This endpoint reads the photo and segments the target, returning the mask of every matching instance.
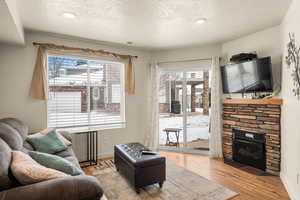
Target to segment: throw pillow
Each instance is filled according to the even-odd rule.
[[[45,135],[52,131],[56,130],[52,128],[48,128],[46,129],[45,129],[34,134],[28,135],[27,138],[31,138],[37,136]],[[58,132],[57,133],[57,134],[60,140],[62,140],[65,144],[66,145],[68,146],[72,145],[72,142],[67,139]]]
[[[27,141],[34,147],[36,151],[53,154],[63,151],[67,149],[67,147],[59,138],[55,130],[53,130],[45,135],[37,136],[29,138],[27,138]]]
[[[10,167],[12,172],[15,177],[20,183],[24,185],[36,183],[52,179],[65,177],[70,175],[68,175],[64,173],[53,169],[47,168],[39,164],[35,161],[28,155],[20,151],[13,151],[12,154],[12,158],[11,165]]]
[[[35,161],[44,166],[50,168],[55,169],[74,176],[74,175],[78,175],[82,173],[81,172],[74,164],[67,160],[63,158],[58,156],[40,152],[32,151],[30,151],[29,154]]]

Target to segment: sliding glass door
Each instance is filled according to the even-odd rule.
[[[210,104],[210,96],[209,75],[209,71],[186,71],[186,88],[187,86],[186,95],[187,102],[186,105],[186,138],[187,136],[186,144],[186,148],[191,151],[200,150],[209,150],[209,126],[210,120],[209,116]]]
[[[182,88],[183,82],[183,72],[161,72],[160,76],[159,97],[159,111],[160,115],[159,124],[159,131],[160,133],[159,138],[159,142],[160,146],[170,147],[174,147],[176,148],[180,146],[180,143],[183,143],[183,114],[182,116],[183,110],[182,106],[183,104],[183,98],[182,94],[183,94]]]
[[[189,152],[207,151],[209,146],[209,122],[210,100],[209,70],[206,68],[202,70],[196,69],[198,70],[193,69],[187,70],[162,70],[160,74],[159,97],[159,111],[160,115],[159,122],[159,145],[160,149]]]

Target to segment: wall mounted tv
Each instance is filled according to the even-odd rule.
[[[241,63],[228,65],[224,66],[221,66],[221,71],[223,87],[223,91],[225,94],[234,93],[244,93],[267,92],[273,92],[272,87],[273,89],[272,82],[272,68],[271,57],[264,57],[266,58],[261,58],[254,60]]]

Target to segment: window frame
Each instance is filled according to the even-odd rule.
[[[112,129],[126,128],[126,103],[125,99],[126,94],[125,89],[125,71],[126,63],[120,59],[107,57],[103,56],[97,56],[85,55],[78,53],[72,53],[50,50],[46,52],[47,60],[46,58],[47,72],[47,82],[48,96],[50,96],[49,85],[49,65],[48,67],[49,62],[48,60],[49,56],[63,57],[66,58],[80,59],[97,61],[109,63],[115,63],[122,64],[120,71],[120,87],[121,91],[120,96],[120,113],[121,121],[119,122],[103,124],[95,125],[90,125],[91,118],[90,105],[90,88],[91,84],[88,80],[87,90],[88,96],[87,94],[88,110],[88,125],[86,126],[59,127],[54,127],[60,130],[68,130],[72,131],[89,129],[92,127],[93,130]],[[48,129],[49,127],[49,111],[48,106],[49,98],[46,102],[46,110],[47,116],[46,115],[47,124]],[[90,80],[90,73],[87,69],[88,79]]]

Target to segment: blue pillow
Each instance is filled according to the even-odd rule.
[[[63,158],[58,156],[40,152],[32,151],[30,151],[29,154],[34,160],[45,167],[55,169],[68,174],[72,175],[72,176],[81,174],[81,172],[74,164],[67,160]]]
[[[64,142],[61,141],[55,130],[52,131],[44,135],[32,137],[26,139],[34,148],[37,151],[46,153],[53,154],[63,151],[67,149],[67,147]]]

